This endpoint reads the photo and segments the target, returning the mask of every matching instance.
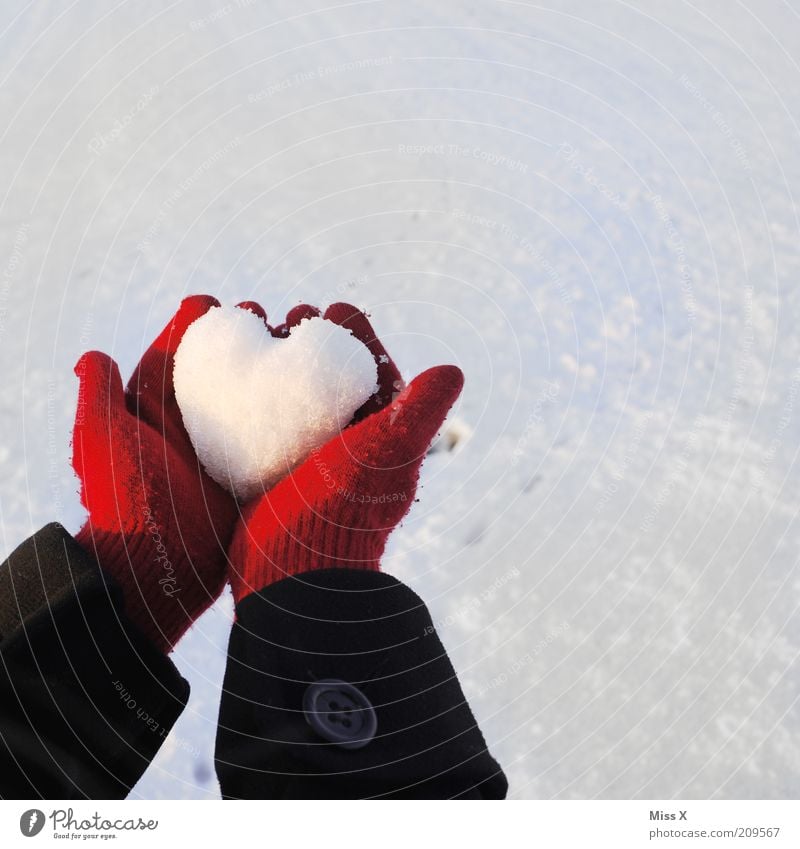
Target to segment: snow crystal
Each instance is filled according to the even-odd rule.
[[[247,310],[226,306],[213,308],[188,328],[175,355],[175,393],[189,437],[204,468],[212,478],[244,502],[265,491],[346,426],[356,412],[377,390],[377,366],[369,350],[345,328],[321,318],[308,318],[295,327],[288,338],[273,338],[259,317]]]

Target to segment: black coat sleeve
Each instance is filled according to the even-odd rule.
[[[51,523],[20,546],[0,568],[0,798],[124,798],[147,767],[185,705],[189,688],[170,661],[141,635],[124,617],[120,590],[60,525]]]
[[[218,729],[216,756],[217,772],[225,798],[505,798],[508,783],[498,763],[491,756],[423,602],[406,586],[384,573],[328,568],[278,582],[243,600],[237,607],[237,620],[232,633]],[[350,732],[356,744],[346,743]]]

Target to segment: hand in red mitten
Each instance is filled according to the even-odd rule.
[[[73,467],[82,481],[81,498],[90,516],[76,539],[121,586],[127,615],[158,648],[168,652],[193,622],[217,599],[225,583],[226,551],[239,512],[234,499],[204,473],[184,427],[174,393],[173,376],[174,354],[187,327],[219,302],[205,295],[185,299],[175,316],[144,355],[125,391],[116,362],[104,354],[91,351],[80,358],[75,370],[80,380],[78,408],[73,434]]]
[[[370,349],[378,365],[379,392],[357,412],[352,425],[315,452],[307,460],[263,496],[247,506],[236,528],[230,550],[230,580],[236,602],[276,581],[313,570],[336,567],[378,570],[388,537],[409,510],[417,488],[420,467],[432,441],[463,387],[463,375],[457,367],[447,366],[427,370],[404,389],[397,368],[377,338],[365,314],[348,304],[336,304],[329,308],[324,317],[346,327]],[[280,336],[305,317],[319,312],[305,305],[290,312],[286,325],[271,331]],[[247,305],[263,317],[263,311],[255,304]]]

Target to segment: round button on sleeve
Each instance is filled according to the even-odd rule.
[[[303,710],[308,724],[321,738],[342,748],[353,750],[362,748],[371,742],[377,731],[377,716],[371,703],[361,690],[345,681],[329,679],[312,683],[305,692],[303,700]]]

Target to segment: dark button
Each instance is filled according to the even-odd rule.
[[[377,729],[377,717],[374,709],[368,698],[355,686],[340,680],[331,679],[316,682],[310,685],[304,694],[303,707],[307,722],[322,738],[343,748],[350,749],[358,749],[367,745],[375,736]]]

